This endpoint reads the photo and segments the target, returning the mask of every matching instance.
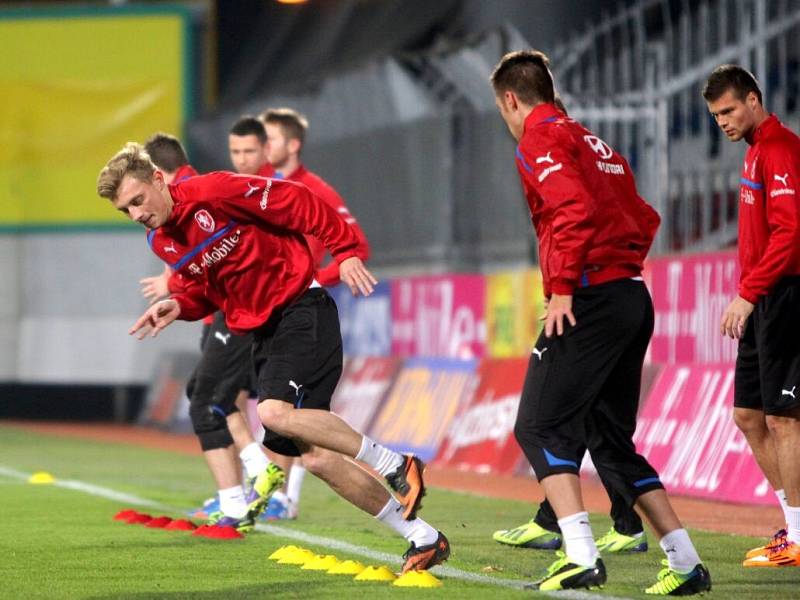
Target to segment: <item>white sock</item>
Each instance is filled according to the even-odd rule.
[[[298,464],[293,464],[291,467],[288,479],[287,490],[287,495],[293,510],[296,511],[299,506],[300,495],[304,478],[306,474],[306,469],[302,466]]]
[[[355,459],[365,463],[374,469],[384,477],[392,473],[404,463],[404,456],[383,446],[363,435],[361,447]]]
[[[566,554],[570,561],[581,566],[594,566],[599,555],[594,540],[589,521],[588,512],[580,512],[558,520],[558,524],[561,530],[566,550]]]
[[[784,489],[778,489],[780,490],[775,490],[775,494],[778,500],[782,510],[784,514],[784,520],[788,523],[787,502],[786,495]]]
[[[220,510],[227,516],[235,518],[243,518],[247,513],[247,505],[245,501],[245,494],[242,486],[238,485],[233,487],[219,490],[218,493],[220,501]]]
[[[789,542],[800,543],[800,507],[793,507],[787,505],[785,511],[787,523],[787,538]]]
[[[256,442],[252,442],[243,449],[241,451],[239,455],[241,459],[248,477],[251,479],[257,476],[266,469],[270,462],[264,453],[260,444]]]
[[[682,528],[673,531],[665,535],[659,542],[662,549],[665,552],[670,568],[681,573],[689,573],[697,564],[702,562],[686,530]]]
[[[393,497],[391,497],[387,503],[375,517],[404,537],[407,541],[412,542],[418,547],[429,545],[435,543],[438,537],[438,531],[420,518],[416,518],[412,521],[408,521],[403,518],[403,506]]]

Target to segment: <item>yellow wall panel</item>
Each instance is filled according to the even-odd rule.
[[[0,11],[0,54],[17,58],[0,62],[0,87],[4,95],[0,108],[0,227],[10,228],[46,225],[96,225],[124,223],[124,219],[106,206],[95,194],[96,176],[106,160],[128,140],[142,141],[156,130],[181,133],[184,119],[185,57],[185,16],[181,12],[146,15],[129,14],[31,18],[4,18]]]
[[[537,269],[500,272],[487,276],[487,296],[486,309],[489,356],[499,358],[522,356],[529,354],[541,327],[541,322],[537,319],[544,311],[541,275]]]

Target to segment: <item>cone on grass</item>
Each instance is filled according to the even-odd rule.
[[[123,509],[115,514],[113,519],[119,521],[126,521],[131,518],[135,515],[139,513],[132,509]]]
[[[360,573],[354,577],[354,581],[394,581],[398,577],[386,566],[380,566],[378,567],[368,566]]]
[[[280,560],[285,554],[293,552],[302,549],[298,547],[293,545],[287,545],[285,546],[281,546],[268,556],[268,559],[276,561]]]
[[[136,513],[130,517],[126,522],[129,524],[144,524],[148,522],[154,518],[150,515],[145,513]]]
[[[158,528],[163,529],[172,522],[171,518],[167,516],[159,516],[161,517],[154,518],[145,524],[145,527],[150,528]]]
[[[52,484],[56,481],[52,474],[44,471],[39,471],[41,472],[36,472],[31,475],[28,480],[28,483],[36,485],[41,485]]]
[[[304,570],[321,571],[327,571],[335,566],[340,562],[336,556],[332,555],[318,555],[313,559],[305,564],[300,568]]]
[[[359,574],[366,569],[365,565],[359,561],[353,560],[345,560],[337,564],[327,571],[327,574],[332,575],[349,575],[353,576]]]
[[[278,564],[302,565],[316,557],[316,554],[309,550],[300,548],[292,552],[287,552],[282,558],[278,560]]]
[[[205,537],[213,539],[240,539],[244,538],[244,535],[236,530],[233,526],[228,525],[226,526],[211,526],[206,530]]]
[[[234,527],[229,526],[203,525],[192,532],[192,535],[198,537],[205,537],[211,539],[240,539],[244,537],[243,534],[239,533]]]
[[[400,587],[410,587],[427,588],[440,587],[444,584],[433,575],[427,571],[416,571],[412,570],[405,573],[395,580],[392,585]]]
[[[188,520],[182,519],[175,519],[165,526],[165,529],[169,530],[182,531],[190,531],[194,530],[198,527]]]

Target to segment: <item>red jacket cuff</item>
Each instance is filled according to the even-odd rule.
[[[756,305],[759,299],[759,295],[754,293],[749,290],[747,290],[740,288],[739,292],[739,296],[752,304]]]
[[[575,282],[570,280],[560,279],[558,280],[553,280],[550,285],[551,293],[562,295],[573,295],[575,287]]]

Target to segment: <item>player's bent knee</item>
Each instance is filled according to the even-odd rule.
[[[228,448],[234,443],[233,439],[227,428],[220,430],[196,433],[200,442],[201,448],[204,452],[212,450]]]
[[[314,475],[324,479],[326,474],[337,468],[339,461],[344,460],[342,456],[337,453],[315,447],[313,450],[302,454],[303,466]]]
[[[260,420],[264,426],[279,434],[284,434],[286,430],[288,418],[294,409],[292,405],[280,400],[271,400],[267,399],[259,403],[258,408],[258,415]]]
[[[767,432],[767,424],[763,412],[747,409],[737,409],[735,408],[733,412],[733,420],[737,427],[746,435],[752,433],[759,433],[763,434]]]
[[[798,431],[798,420],[792,416],[780,415],[766,415],[766,426],[772,435],[779,438],[796,436]]]
[[[230,446],[233,442],[227,423],[225,412],[219,407],[215,405],[205,405],[194,402],[190,407],[189,413],[193,429],[199,440],[203,451],[213,450]]]

